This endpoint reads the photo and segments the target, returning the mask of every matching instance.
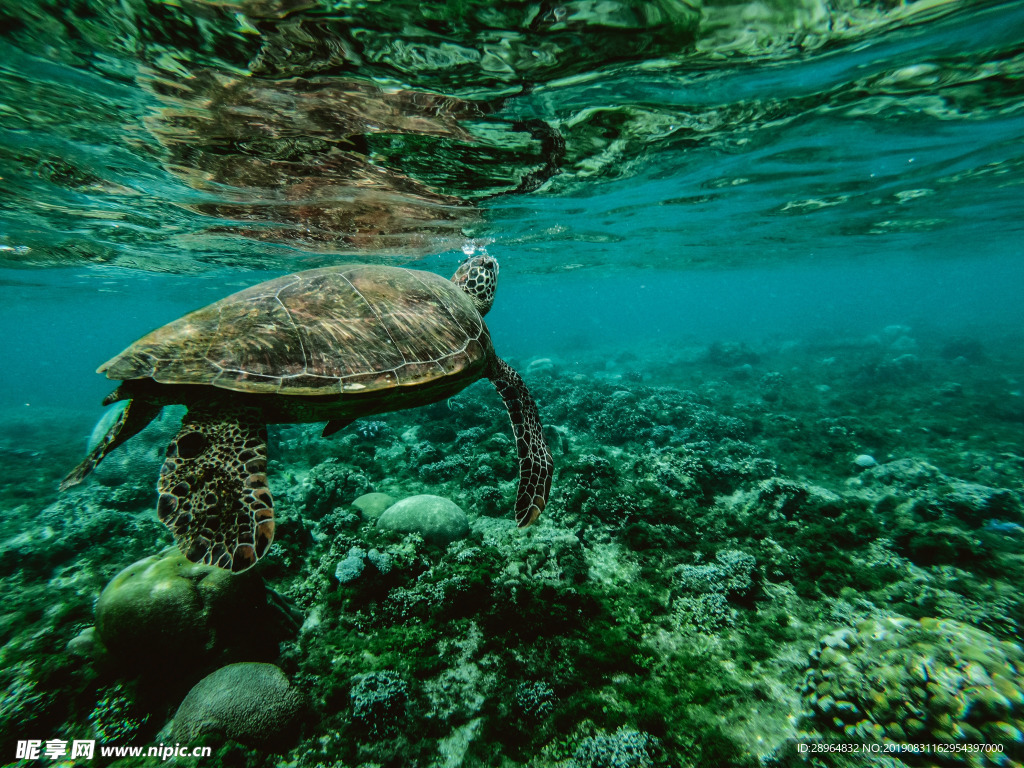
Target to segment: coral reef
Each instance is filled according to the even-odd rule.
[[[360,576],[364,569],[367,554],[365,550],[357,547],[351,547],[345,558],[338,563],[334,574],[336,579],[343,584],[354,580]]]
[[[353,677],[349,696],[351,704],[353,721],[373,737],[379,738],[394,734],[400,726],[407,700],[407,685],[397,673],[391,670],[364,673]]]
[[[211,764],[301,768],[416,765],[550,768],[805,765],[794,745],[805,739],[999,743],[1009,764],[1021,761],[1021,655],[1014,641],[1024,635],[1023,411],[997,371],[1024,372],[1024,364],[991,343],[978,363],[953,364],[946,342],[899,328],[848,342],[734,343],[678,349],[573,350],[571,359],[552,353],[528,370],[559,470],[548,506],[536,524],[519,531],[510,514],[517,483],[507,416],[484,381],[450,400],[321,437],[321,425],[271,425],[269,440],[279,536],[257,571],[218,585],[217,576],[153,550],[169,540],[150,506],[97,479],[60,498],[28,493],[49,470],[28,454],[11,458],[18,470],[2,498],[11,522],[0,545],[0,585],[9,597],[0,628],[2,730],[150,743],[168,735],[167,722],[196,680],[230,662],[273,662],[306,695],[312,727],[297,742],[272,745],[222,730],[203,737],[216,751]],[[437,537],[419,519],[390,529],[387,518],[424,493],[444,498],[451,526]],[[815,765],[860,767],[853,758],[825,755]],[[152,478],[132,475],[128,484],[151,489]],[[986,766],[984,755],[945,763]],[[901,764],[927,764],[904,753]]]
[[[1024,760],[1024,649],[1015,643],[1001,641],[986,632],[954,620],[887,617],[867,620],[827,635],[812,656],[812,663],[802,689],[810,711],[805,724],[823,734],[891,744],[931,743],[961,745],[963,749],[951,749],[945,762],[979,766]],[[931,764],[931,756],[910,754],[901,756],[907,764]],[[990,751],[969,750],[970,745],[991,745]]]
[[[610,734],[604,732],[582,739],[572,758],[567,764],[566,768],[652,768],[654,764],[651,753],[657,749],[658,741],[648,734],[623,727]]]
[[[347,505],[353,500],[373,490],[369,481],[362,473],[350,469],[334,460],[329,460],[316,465],[309,472],[304,485],[304,514],[313,519],[318,519],[340,507]]]
[[[133,741],[141,728],[149,718],[148,714],[138,714],[134,701],[126,692],[121,683],[99,692],[99,697],[93,710],[87,718],[93,727],[96,738],[103,742],[115,742],[124,743]]]

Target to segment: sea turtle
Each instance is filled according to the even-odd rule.
[[[189,559],[241,573],[266,553],[274,534],[273,502],[267,480],[267,423],[306,423],[326,420],[325,436],[364,416],[418,406],[449,398],[480,377],[489,377],[503,399],[514,429],[520,472],[515,512],[520,528],[531,524],[544,509],[550,489],[553,465],[535,404],[520,375],[496,355],[483,316],[492,307],[499,264],[488,255],[475,255],[462,263],[451,280],[423,271],[373,265],[337,266],[303,271],[253,286],[187,315],[144,336],[97,370],[122,383],[103,402],[129,401],[103,439],[62,482],[61,491],[82,481],[107,453],[140,431],[167,405],[179,403],[189,407],[178,433],[168,446],[158,481],[158,514]]]

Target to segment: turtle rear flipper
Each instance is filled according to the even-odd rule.
[[[161,406],[139,399],[130,399],[117,419],[97,445],[80,464],[75,467],[61,482],[58,490],[63,491],[83,481],[103,459],[109,452],[129,439],[146,427],[160,412]],[[116,391],[103,402],[107,405],[119,391]]]
[[[273,501],[267,482],[267,431],[257,410],[218,404],[193,405],[183,420],[181,429],[169,445],[158,483],[159,498],[157,508],[160,519],[171,529],[179,547],[189,560],[223,568],[237,573],[249,569],[268,550],[274,535]]]
[[[536,405],[520,375],[500,358],[496,358],[488,371],[488,376],[503,399],[509,414],[515,437],[520,470],[520,477],[515,508],[516,520],[519,527],[525,527],[531,524],[545,508],[551,486],[553,471],[553,461],[545,439]]]

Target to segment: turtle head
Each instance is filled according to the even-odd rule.
[[[497,260],[488,255],[482,254],[473,256],[462,263],[452,278],[452,282],[462,289],[471,299],[481,316],[485,315],[490,309],[493,303],[499,269]]]

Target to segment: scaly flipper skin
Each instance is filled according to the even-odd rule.
[[[125,408],[100,442],[79,465],[78,465],[63,479],[58,490],[63,491],[83,481],[109,452],[135,435],[143,429],[159,414],[161,407],[145,401],[129,400]]]
[[[536,405],[520,375],[501,359],[496,357],[487,374],[504,401],[510,417],[515,437],[520,470],[520,478],[515,508],[516,520],[519,527],[526,527],[536,520],[545,507],[550,491],[553,472],[553,461],[545,439]]]
[[[167,448],[167,457],[160,471],[158,510],[159,518],[172,530],[179,547],[189,560],[226,569],[238,573],[252,567],[271,545],[274,533],[273,501],[267,482],[267,430],[259,412],[253,409],[218,404],[194,404],[183,420],[181,429]]]

